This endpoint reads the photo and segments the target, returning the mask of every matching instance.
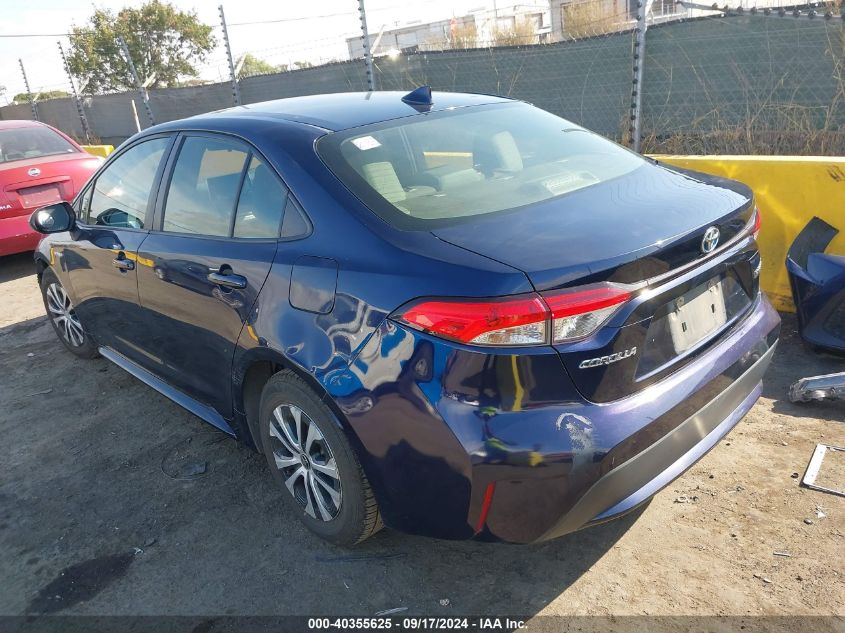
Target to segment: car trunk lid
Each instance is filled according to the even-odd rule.
[[[751,215],[751,191],[742,185],[723,179],[646,164],[623,177],[524,208],[465,219],[457,224],[432,230],[440,239],[507,264],[524,272],[539,291],[609,279],[629,283],[651,278],[703,258],[701,243],[706,229],[713,225],[720,229],[720,245],[741,232]]]

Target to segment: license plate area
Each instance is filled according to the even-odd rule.
[[[670,335],[675,353],[682,353],[696,345],[710,334],[723,326],[727,321],[727,315],[723,283],[722,279],[712,279],[705,285],[699,286],[678,298],[674,302],[674,308],[667,316]]]
[[[46,184],[17,190],[24,208],[31,208],[43,206],[61,201],[62,197],[60,189],[58,184]]]
[[[637,378],[641,379],[665,369],[674,362],[711,338],[748,309],[751,304],[751,298],[732,271],[712,279],[689,290],[684,294],[669,301],[656,311],[647,331],[637,370]]]

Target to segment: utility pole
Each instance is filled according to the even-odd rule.
[[[27,94],[27,98],[31,107],[31,109],[33,120],[37,121],[39,120],[38,115],[36,104],[32,94],[30,88],[28,80],[25,69],[23,64],[22,59],[19,58],[19,63],[23,78]]]
[[[61,43],[59,40],[58,45],[65,69],[67,73],[70,84],[73,97],[82,126],[86,141],[89,145],[91,141],[90,131],[84,111],[83,105],[80,99],[76,86],[75,81],[72,74],[64,51]]]
[[[369,38],[364,0],[358,0],[361,23],[362,37],[367,80],[367,85],[368,91],[375,91],[375,82],[373,70],[372,53],[370,45]]]
[[[146,89],[140,80],[135,67],[128,48],[125,41],[122,36],[118,36],[117,41],[124,55],[137,90],[143,102],[148,118],[151,126],[155,124],[154,116],[150,107],[148,94]]]
[[[648,24],[647,15],[651,10],[653,0],[637,0],[637,24],[633,46],[633,74],[632,87],[631,122],[629,127],[632,137],[632,149],[636,152],[640,151],[642,128],[642,94],[643,72],[645,60],[646,32]]]
[[[221,23],[223,37],[227,54],[228,61],[232,86],[234,105],[238,106],[242,104],[239,87],[237,79],[237,75],[231,49],[224,12],[223,5],[218,6]]]

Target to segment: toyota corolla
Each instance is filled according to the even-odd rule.
[[[750,189],[736,182],[660,165],[552,114],[515,100],[481,95],[434,93],[423,87],[407,95],[389,92],[311,96],[250,105],[155,126],[132,138],[112,155],[73,202],[48,206],[32,214],[32,226],[46,234],[35,254],[46,310],[61,342],[80,358],[102,355],[203,419],[263,453],[281,494],[309,529],[333,543],[355,544],[385,526],[441,538],[474,538],[524,543],[545,540],[617,517],[642,504],[698,460],[737,424],[760,395],[762,377],[776,347],[780,320],[759,288],[760,257],[756,243],[761,220]]]

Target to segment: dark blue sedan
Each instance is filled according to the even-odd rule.
[[[389,92],[312,96],[245,106],[155,126],[130,139],[110,157],[73,202],[41,208],[30,222],[46,234],[35,255],[47,313],[66,348],[81,357],[104,356],[206,421],[265,454],[273,478],[307,527],[333,543],[352,545],[387,527],[449,539],[479,538],[524,543],[548,539],[622,515],[649,499],[713,447],[754,405],[779,335],[779,318],[759,289],[758,215],[750,189],[738,183],[659,165],[563,119],[516,100],[481,95],[434,93],[421,89],[409,95]]]

